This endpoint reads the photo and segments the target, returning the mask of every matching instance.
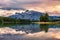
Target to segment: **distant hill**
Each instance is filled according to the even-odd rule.
[[[5,10],[12,10],[10,9],[17,10],[26,10],[23,8],[11,8],[8,7],[4,8],[0,8],[0,9]]]
[[[60,16],[49,16],[49,18],[53,20],[56,19],[60,19]]]

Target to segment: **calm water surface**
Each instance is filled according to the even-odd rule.
[[[52,25],[46,24],[1,24],[0,27],[0,40],[60,40],[60,24],[53,24],[55,25],[51,24]]]

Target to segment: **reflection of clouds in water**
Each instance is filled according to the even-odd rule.
[[[60,39],[60,29],[58,28],[50,28],[48,32],[46,33],[43,31],[31,34],[32,33],[26,34],[26,33],[21,31],[17,31],[14,29],[6,27],[7,28],[0,28],[0,39],[3,38],[1,39],[12,40],[16,40],[14,39],[19,40],[41,40],[39,39],[44,40],[49,40],[47,39],[53,40]]]
[[[6,27],[7,28],[0,28],[0,34],[9,34],[7,33],[12,34],[22,34],[26,32],[18,31],[17,31],[14,29]]]

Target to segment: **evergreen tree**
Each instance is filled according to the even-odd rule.
[[[47,12],[44,17],[44,22],[48,22],[49,20],[49,16]]]
[[[49,20],[49,16],[47,12],[45,15],[41,15],[40,18],[40,22],[48,22]]]
[[[40,22],[44,22],[43,21],[44,18],[42,14],[40,17]]]

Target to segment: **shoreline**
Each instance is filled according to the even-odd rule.
[[[15,23],[17,24],[20,23],[18,24],[23,23],[23,24],[28,23],[26,24],[30,23],[42,24],[60,24],[60,21],[56,22],[25,22],[24,23],[22,22],[2,22],[2,24],[5,23]]]
[[[60,22],[34,22],[32,23],[43,24],[60,24]]]

